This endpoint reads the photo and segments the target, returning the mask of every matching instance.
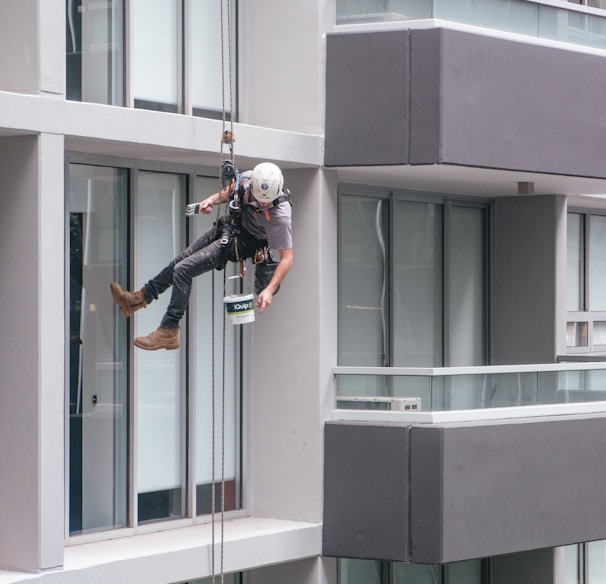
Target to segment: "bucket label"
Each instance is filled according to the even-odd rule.
[[[254,321],[254,296],[251,294],[245,294],[241,295],[235,295],[224,297],[225,308],[228,319],[232,324],[242,324]]]
[[[244,303],[238,302],[232,304],[228,304],[228,311],[231,315],[231,313],[235,313],[247,311],[253,309],[253,302],[249,301]]]

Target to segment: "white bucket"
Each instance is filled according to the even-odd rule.
[[[235,294],[224,297],[224,303],[228,322],[232,324],[242,324],[255,321],[254,308],[254,294]]]

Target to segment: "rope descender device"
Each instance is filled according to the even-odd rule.
[[[220,143],[231,146],[235,141],[235,136],[234,138],[233,132],[226,130],[222,132],[222,142]]]
[[[239,199],[239,181],[240,179],[239,174],[234,164],[231,160],[224,160],[221,165],[221,184],[223,188],[231,186],[233,197],[229,200],[229,208],[235,210],[240,208]]]

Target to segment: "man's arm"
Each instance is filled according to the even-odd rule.
[[[280,261],[278,264],[271,280],[265,289],[257,297],[256,305],[259,309],[262,313],[265,308],[271,304],[273,295],[290,270],[293,264],[293,254],[292,249],[278,250],[280,251]]]
[[[199,213],[210,214],[214,205],[224,203],[228,200],[231,189],[231,186],[228,186],[220,191],[210,196],[206,199],[200,203]]]
[[[220,191],[211,195],[201,202],[197,203],[189,204],[186,207],[186,216],[191,216],[199,213],[210,214],[214,205],[223,203],[228,200],[231,190],[231,186],[228,186]]]

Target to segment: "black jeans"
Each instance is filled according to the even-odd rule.
[[[144,288],[144,297],[148,303],[155,299],[172,285],[172,291],[170,303],[161,322],[161,326],[167,328],[178,328],[179,323],[183,316],[189,300],[193,278],[212,269],[223,269],[228,261],[238,261],[252,257],[256,249],[265,246],[266,242],[254,238],[244,230],[240,230],[237,237],[233,237],[228,226],[222,220],[208,230],[192,244],[175,257],[168,265],[153,278],[147,282]]]

